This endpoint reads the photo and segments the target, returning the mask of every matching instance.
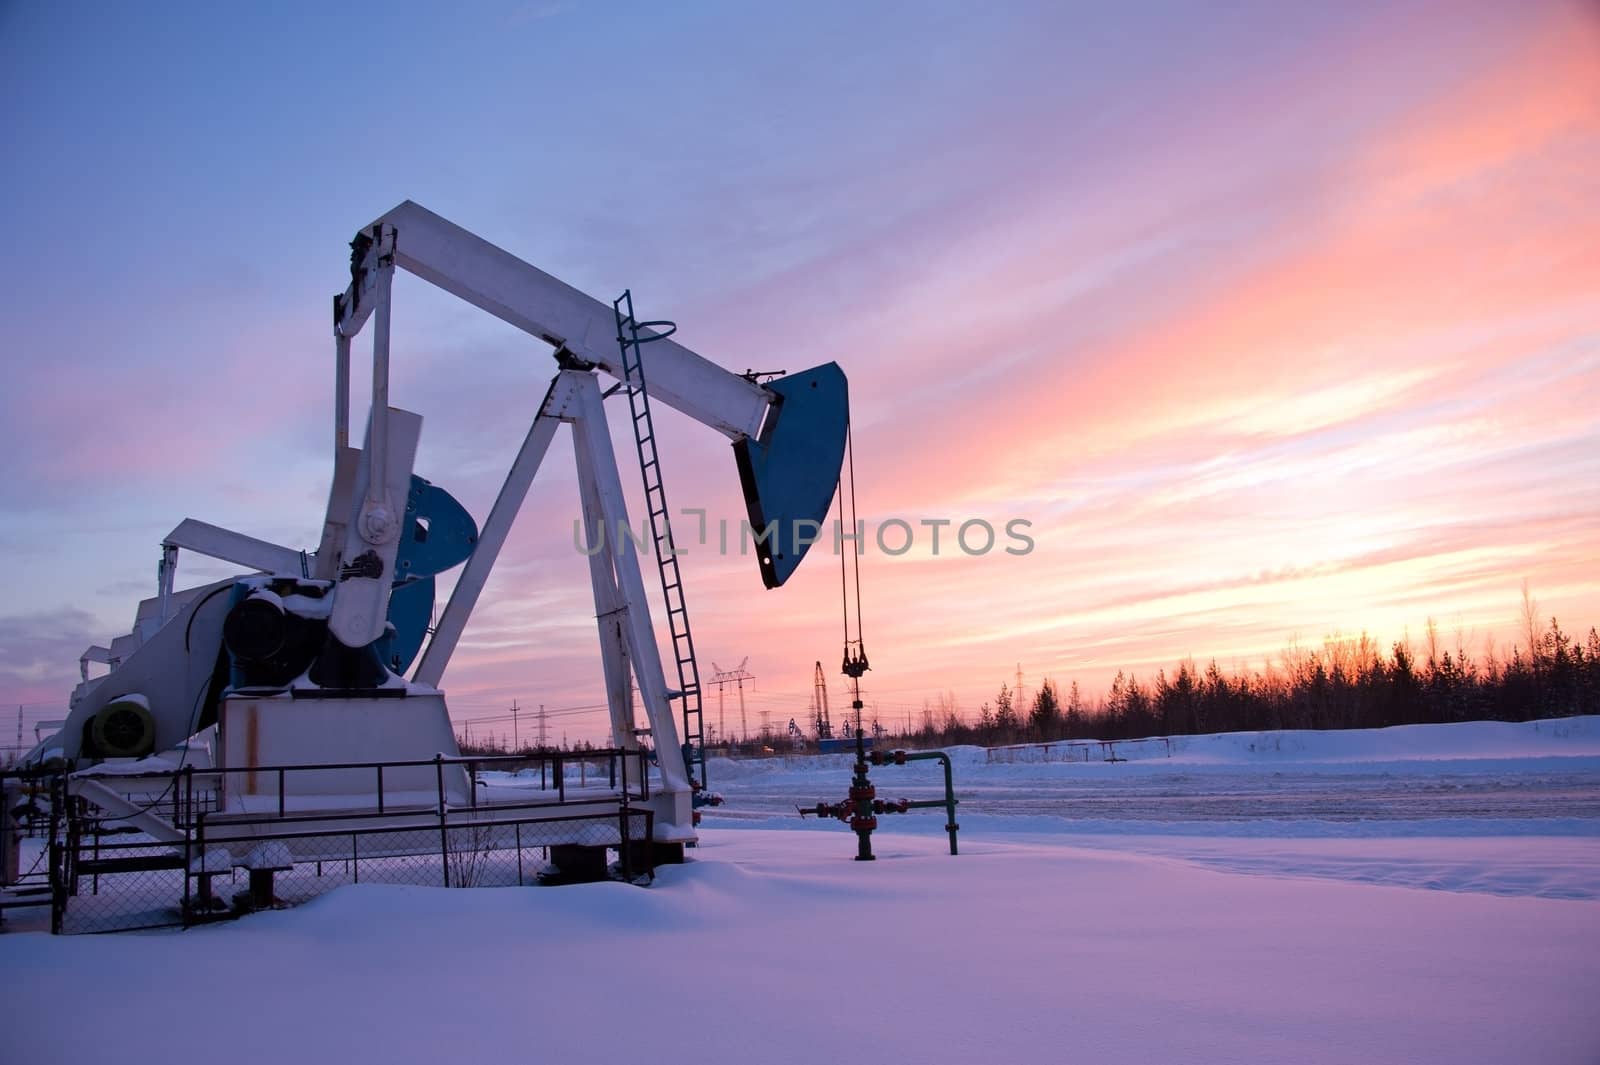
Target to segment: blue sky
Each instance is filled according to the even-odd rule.
[[[850,374],[868,514],[1027,516],[1045,531],[1029,560],[868,560],[868,626],[886,716],[949,688],[971,709],[1016,668],[1098,686],[1119,667],[1148,672],[1189,655],[1258,664],[1285,643],[1365,628],[1393,640],[1435,618],[1473,643],[1513,637],[1521,581],[1578,627],[1597,621],[1595,459],[1597,129],[1592,10],[1548,5],[1143,4],[475,5],[464,14],[428,6],[11,5],[0,11],[9,254],[0,259],[0,337],[11,382],[0,399],[11,597],[0,613],[0,700],[43,706],[66,695],[81,646],[125,630],[168,528],[190,515],[298,546],[314,538],[326,491],[331,413],[329,311],[354,230],[405,198],[415,199],[599,297],[632,287],[648,314],[678,319],[686,343],[729,368],[798,368],[837,358]],[[397,289],[395,402],[427,417],[420,472],[456,492],[481,518],[551,372],[544,348],[413,280]],[[459,707],[588,703],[597,689],[585,577],[567,548],[572,476],[558,447],[449,682]],[[774,713],[804,698],[811,662],[837,656],[831,559],[767,597],[746,559],[690,562],[701,646],[725,665],[749,654]],[[664,428],[673,502],[740,514],[724,441],[678,418]]]

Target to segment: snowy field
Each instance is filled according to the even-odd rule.
[[[955,751],[962,855],[947,856],[939,810],[882,819],[875,864],[853,863],[854,837],[839,823],[798,819],[793,806],[843,798],[849,776],[845,757],[710,764],[711,778],[729,805],[710,813],[694,863],[663,869],[655,885],[455,890],[349,885],[299,907],[191,931],[97,936],[0,935],[9,992],[0,1061],[162,1062],[203,1053],[233,1062],[495,1060],[734,1063],[843,1062],[1308,1062],[1589,1063],[1600,1054],[1600,718],[1520,725],[1427,726],[1374,732],[1197,737],[1116,749],[1124,763],[1043,761],[1042,751]],[[931,797],[937,771],[928,766],[874,769],[880,796]]]
[[[962,830],[972,837],[1047,842],[1189,860],[1217,869],[1550,898],[1600,899],[1600,718],[1586,717],[1517,724],[1486,722],[1333,732],[1236,733],[1090,746],[1091,758],[1111,753],[1122,762],[1061,760],[1082,755],[1058,745],[1007,749],[953,748]],[[706,813],[709,826],[803,827],[795,807],[845,798],[853,755],[713,763],[708,774],[729,805]],[[926,762],[873,771],[880,797],[935,798],[942,795],[940,769]],[[944,821],[936,811],[879,820],[888,830],[937,835]]]

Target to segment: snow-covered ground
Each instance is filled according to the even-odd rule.
[[[1082,763],[1083,747],[953,748],[962,830],[967,836],[1046,842],[1191,860],[1215,869],[1552,898],[1600,899],[1600,718],[1586,717],[1514,724],[1489,722],[1333,732],[1236,733],[1088,746],[1092,761]],[[708,774],[729,805],[707,812],[707,824],[801,827],[795,807],[845,797],[853,755],[712,762]],[[936,798],[942,793],[938,765],[926,762],[873,770],[880,797]],[[887,830],[937,835],[944,821],[936,811],[879,819]]]
[[[663,869],[656,885],[453,890],[357,884],[298,907],[186,932],[89,937],[0,934],[0,965],[9,978],[0,1060],[157,1062],[202,1053],[236,1061],[404,1062],[475,1057],[620,1062],[634,1057],[702,1063],[873,1062],[1597,1062],[1600,1048],[1600,718],[1521,725],[1469,725],[1345,733],[1194,737],[1125,762],[991,761],[978,749],[956,751],[962,855],[947,856],[939,810],[882,819],[875,864],[853,863],[854,839],[838,822],[799,821],[793,806],[844,797],[848,758],[711,763],[710,776],[729,804],[711,814],[693,864]],[[924,766],[873,770],[881,795],[930,796],[937,770]]]

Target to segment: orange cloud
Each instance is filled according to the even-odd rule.
[[[1074,342],[1073,315],[1095,315],[1098,301],[1134,304],[1163,279],[1161,255],[1099,281],[1083,278],[1069,249],[991,264],[958,304],[892,310],[908,337],[896,347],[913,398],[924,361],[934,382],[953,360],[963,387],[859,428],[876,510],[936,506],[1043,514],[1040,552],[1014,572],[981,560],[871,561],[877,597],[922,608],[892,610],[887,640],[917,673],[955,679],[981,664],[997,680],[1018,656],[1043,669],[1097,671],[1200,654],[1267,655],[1289,635],[1369,628],[1391,639],[1432,613],[1512,631],[1519,579],[1534,573],[1548,603],[1592,619],[1600,606],[1600,583],[1591,573],[1600,512],[1572,498],[1594,481],[1600,227],[1581,188],[1600,194],[1600,72],[1589,27],[1560,12],[1503,42],[1495,66],[1463,71],[1451,93],[1400,114],[1363,150],[1327,169],[1302,203],[1303,232],[1275,233],[1270,254],[1237,256],[1218,247],[1215,280],[1146,322],[1094,343]],[[1482,515],[1519,507],[1527,521],[1486,526]],[[1087,295],[1052,304],[1051,287]],[[892,408],[906,389],[875,395]]]

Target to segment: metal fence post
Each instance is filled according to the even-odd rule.
[[[182,926],[186,928],[190,926],[192,913],[191,884],[191,876],[193,865],[193,837],[188,827],[184,825],[184,878],[182,916]],[[206,867],[202,853],[202,871]]]
[[[441,864],[443,884],[446,888],[450,887],[447,819],[443,770],[443,754],[436,754],[435,760],[438,795],[438,814],[440,826],[441,852]]]
[[[64,777],[58,775],[52,778],[51,789],[51,808],[48,851],[49,875],[51,886],[51,934],[58,935],[62,933],[66,903],[66,889],[61,841],[61,818],[66,796]]]
[[[77,804],[67,791],[64,778],[61,787],[61,800],[63,805],[65,822],[64,830],[65,836],[62,857],[62,869],[64,888],[66,895],[76,897],[78,890],[76,869],[81,838],[80,811],[72,808]]]
[[[632,881],[631,866],[631,821],[628,806],[624,803],[619,812],[619,828],[621,868],[624,880]]]

